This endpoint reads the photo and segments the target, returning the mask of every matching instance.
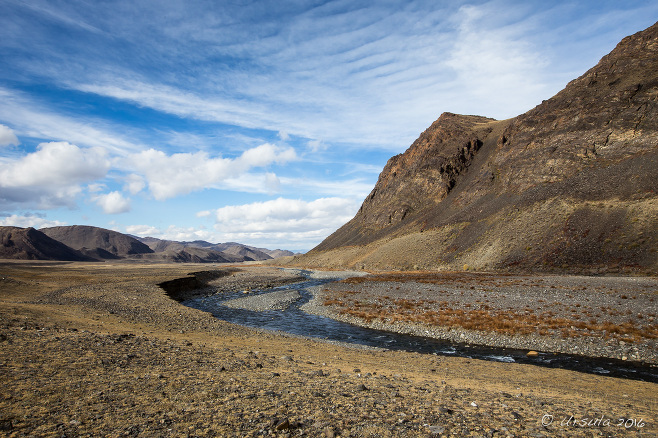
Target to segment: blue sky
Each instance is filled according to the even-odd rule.
[[[658,19],[658,2],[646,1],[352,1],[81,1],[0,0],[0,225],[35,226],[87,224],[139,235],[178,240],[234,241],[264,247],[308,251],[355,214],[389,157],[402,152],[444,111],[503,119],[519,115],[551,96],[595,64],[625,36],[647,28]]]

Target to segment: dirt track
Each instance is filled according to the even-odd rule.
[[[200,270],[208,270],[208,266],[173,265],[47,264],[12,263],[0,265],[0,376],[5,387],[0,392],[0,435],[13,436],[415,436],[656,436],[657,385],[529,366],[396,352],[369,351],[254,331],[219,322],[206,313],[183,307],[155,285]],[[278,279],[279,272],[270,268],[248,267],[259,275]]]

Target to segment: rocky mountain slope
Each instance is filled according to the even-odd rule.
[[[625,39],[596,65],[556,95],[523,115],[504,121],[445,113],[403,153],[390,159],[356,216],[296,263],[316,265],[384,269],[504,269],[573,272],[658,273],[658,24]]]
[[[51,238],[45,234],[33,228],[0,227],[0,259],[39,260],[84,261],[93,261],[93,259],[72,248],[69,247],[62,243]]]

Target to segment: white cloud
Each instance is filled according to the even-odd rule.
[[[276,163],[281,164],[296,159],[295,151],[291,148],[282,148],[269,144],[264,144],[246,151],[241,156],[234,158],[211,157],[207,152],[203,151],[192,153],[180,153],[169,155],[159,150],[151,149],[132,155],[126,165],[133,168],[139,173],[143,174],[148,184],[149,189],[156,199],[161,200],[215,186],[223,182],[234,181],[242,176],[254,167],[263,167]]]
[[[134,195],[142,191],[146,187],[146,183],[144,180],[144,178],[139,175],[131,174],[125,177],[125,182],[124,189],[130,193],[130,194]]]
[[[216,222],[214,228],[224,236],[224,240],[236,240],[242,242],[273,242],[283,247],[306,246],[314,246],[327,236],[353,217],[357,212],[359,204],[353,200],[334,197],[317,199],[309,202],[301,200],[278,198],[273,200],[248,204],[222,207],[214,211]]]
[[[295,160],[297,158],[295,150],[292,148],[281,148],[268,143],[266,143],[256,147],[246,150],[240,157],[235,160],[239,168],[246,169],[253,167],[262,167],[274,163],[280,164]]]
[[[117,191],[114,191],[109,193],[93,196],[91,198],[95,203],[101,207],[106,214],[117,214],[129,212],[131,207],[130,200],[123,197],[121,193]]]
[[[6,217],[0,219],[0,226],[12,226],[25,228],[29,227],[38,228],[60,226],[66,225],[66,223],[61,221],[53,220],[48,220],[44,218],[37,216],[20,216],[15,214],[10,216]]]
[[[51,208],[63,205],[74,205],[76,196],[81,193],[83,183],[92,182],[104,177],[110,168],[110,163],[106,156],[105,150],[101,148],[81,148],[67,142],[51,142],[39,144],[36,151],[17,159],[4,159],[0,168],[0,199],[4,199],[8,203],[17,205],[26,204],[35,205],[41,208]]]
[[[50,142],[39,144],[36,152],[26,155],[0,171],[0,185],[4,187],[67,186],[93,180],[104,177],[111,165],[106,157],[106,152],[100,148],[91,148],[83,149],[67,142]]]
[[[147,225],[131,225],[126,227],[126,232],[129,234],[135,235],[143,237],[150,236],[148,237],[153,237],[161,235],[161,231],[157,228],[153,226]]]
[[[358,210],[359,204],[352,200],[335,197],[322,198],[311,201],[281,198],[248,204],[228,206],[213,210],[199,211],[196,216],[200,218],[211,218],[215,223],[212,230],[201,226],[191,227],[172,225],[165,228],[160,228],[145,224],[125,226],[125,231],[131,234],[178,241],[204,240],[214,243],[234,241],[259,247],[305,250],[313,247],[354,216]]]
[[[17,146],[19,143],[18,139],[12,129],[4,125],[0,124],[0,147],[5,146],[11,146],[9,145]]]
[[[217,234],[202,228],[188,227],[183,227],[172,225],[163,230],[158,234],[151,234],[151,236],[156,236],[162,239],[178,241],[185,241],[204,240],[213,243],[219,243]]]

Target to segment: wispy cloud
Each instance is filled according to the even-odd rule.
[[[49,7],[47,3],[39,4],[39,2],[32,2],[22,1],[21,4],[39,14],[60,22],[65,25],[69,26],[78,27],[86,31],[97,33],[103,33],[101,30],[85,22],[84,20],[68,15],[60,10],[56,10]]]
[[[321,180],[317,179],[289,177],[280,177],[280,182],[283,187],[291,191],[294,190],[301,193],[330,196],[339,196],[359,200],[363,200],[373,187],[372,182],[359,178],[341,179],[337,178]]]
[[[213,35],[219,39],[214,47],[226,56],[244,60],[249,69],[244,71],[243,63],[224,66],[219,75],[204,79],[196,77],[192,83],[184,80],[173,86],[153,77],[141,77],[130,71],[107,73],[64,83],[71,88],[129,102],[182,117],[289,133],[315,140],[361,144],[368,147],[403,148],[444,110],[474,112],[506,117],[521,113],[543,98],[551,85],[541,73],[547,62],[538,55],[523,25],[487,22],[488,5],[444,9],[413,1],[408,7],[391,8],[378,6],[356,7],[334,3],[289,17],[286,29],[262,39],[247,39],[243,43],[223,45],[223,39],[211,30],[205,33],[207,41]]]
[[[518,115],[561,88],[563,77],[553,78],[545,73],[553,60],[550,52],[542,52],[537,35],[547,31],[541,17],[552,17],[551,5],[540,8],[509,0],[496,0],[488,2],[439,4],[422,0],[401,3],[384,3],[329,1],[317,6],[290,4],[269,7],[266,15],[254,7],[225,4],[216,8],[172,2],[156,7],[169,13],[148,14],[156,6],[148,2],[118,2],[114,6],[95,5],[92,13],[84,4],[70,5],[57,13],[63,22],[90,30],[117,29],[111,36],[102,32],[94,37],[109,48],[106,59],[99,59],[90,46],[74,45],[73,63],[50,73],[60,86],[115,99],[184,118],[280,132],[326,142],[330,146],[337,142],[373,148],[403,149],[443,111],[473,113],[502,118]],[[118,57],[118,48],[134,62],[128,63]],[[52,9],[41,4],[38,8],[48,15]],[[136,17],[149,16],[148,24]]]
[[[91,147],[101,147],[111,152],[120,154],[145,149],[143,145],[132,142],[119,133],[126,130],[116,124],[99,119],[87,118],[62,114],[46,108],[44,104],[40,103],[20,92],[0,87],[0,119],[12,125],[17,136],[31,137],[52,140],[59,140]]]

